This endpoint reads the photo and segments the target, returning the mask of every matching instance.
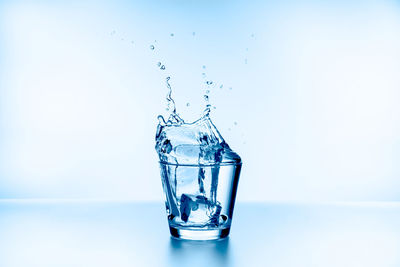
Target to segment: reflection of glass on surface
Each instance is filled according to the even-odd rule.
[[[231,259],[229,251],[229,238],[219,240],[215,240],[204,242],[205,241],[182,240],[180,239],[172,238],[170,239],[169,254],[169,259],[173,262],[178,262],[182,263],[182,266],[186,266],[186,262],[187,263],[192,265],[198,263],[204,266],[230,266]]]

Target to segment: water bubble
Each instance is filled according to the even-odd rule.
[[[174,33],[171,33],[170,36],[173,37],[174,35]]]
[[[209,96],[208,95],[204,95],[204,99],[205,101],[209,101]]]
[[[206,93],[209,94],[210,92],[210,90],[206,90]]]
[[[163,63],[159,62],[157,64],[158,67],[161,67],[161,64]]]
[[[154,45],[150,45],[150,49],[153,50],[155,49],[155,46]]]
[[[189,107],[190,105],[189,101],[187,104],[186,102],[186,106]]]
[[[165,70],[165,66],[163,64],[160,68],[161,70]]]

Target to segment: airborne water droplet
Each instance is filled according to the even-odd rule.
[[[150,45],[150,49],[153,50],[155,49],[155,46],[154,45]]]
[[[205,101],[209,101],[209,96],[208,95],[204,95],[204,97]]]
[[[189,101],[187,104],[186,102],[186,106],[189,107],[190,105]]]
[[[165,70],[165,66],[163,64],[160,68],[161,70]]]
[[[204,65],[201,67],[204,69],[206,69],[206,66]]]
[[[209,85],[210,85],[214,83],[211,81],[206,81],[206,84]]]
[[[171,33],[170,36],[173,37],[174,35],[174,33]]]
[[[157,65],[159,68],[161,66],[161,62],[158,62]]]
[[[223,87],[222,83],[220,86],[221,90]]]
[[[234,125],[237,125],[237,122],[235,120]]]
[[[209,94],[210,92],[210,90],[206,90],[206,93]]]
[[[192,32],[192,35],[195,36],[197,34],[194,32]]]
[[[232,90],[232,87],[229,87],[229,90]]]

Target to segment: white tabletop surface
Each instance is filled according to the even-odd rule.
[[[163,203],[139,203],[98,201],[0,200],[0,267],[59,266],[224,266],[363,266],[400,266],[400,203],[352,203],[330,204],[287,204],[271,203],[267,204],[245,203],[238,203],[235,209],[231,234],[229,238],[219,241],[182,241],[170,238]]]

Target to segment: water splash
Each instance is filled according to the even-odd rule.
[[[166,83],[168,90],[167,97],[166,97],[168,105],[168,108],[171,113],[171,115],[176,115],[176,109],[175,102],[172,97],[172,90],[171,86],[169,82],[170,81],[170,77],[168,76],[166,79]]]

